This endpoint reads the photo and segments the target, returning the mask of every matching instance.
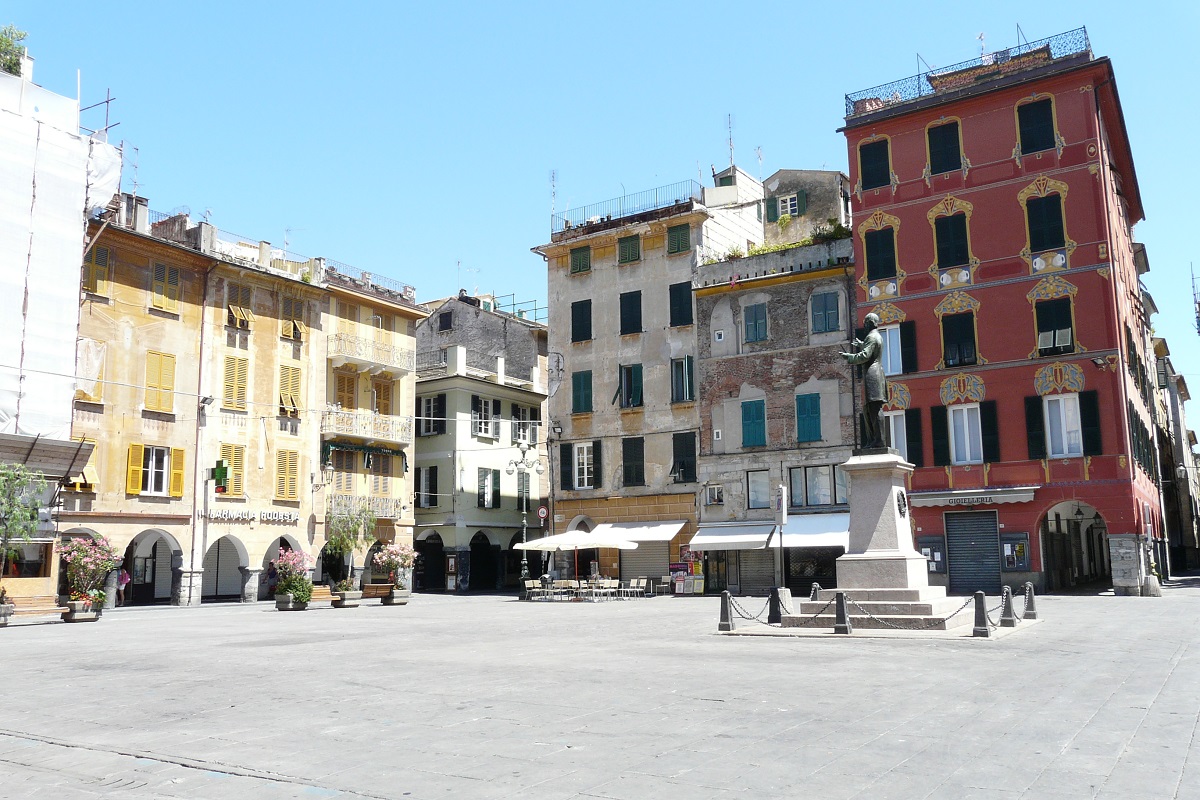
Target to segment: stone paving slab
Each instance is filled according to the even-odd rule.
[[[0,632],[0,667],[9,687],[0,712],[0,798],[485,798],[796,798],[872,800],[891,798],[1200,798],[1200,579],[1167,584],[1163,598],[1039,597],[1042,619],[982,640],[959,634],[864,631],[847,636],[754,626],[743,635],[716,635],[719,599],[663,597],[611,603],[522,603],[508,597],[417,596],[406,606],[277,613],[270,604],[116,610],[94,625],[14,624]]]

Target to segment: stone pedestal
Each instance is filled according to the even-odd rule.
[[[1147,573],[1141,536],[1135,533],[1111,533],[1107,534],[1113,589],[1116,596],[1142,596],[1143,586]]]
[[[180,569],[179,601],[173,604],[184,606],[197,606],[201,604],[203,585],[203,569]]]
[[[253,603],[258,601],[260,576],[263,570],[244,567],[239,567],[242,578],[241,598],[240,602],[245,603]]]
[[[117,592],[119,579],[120,565],[118,568],[110,571],[106,577],[103,589],[106,594],[103,609],[115,609],[118,596]]]
[[[883,448],[856,452],[842,467],[850,479],[849,548],[836,562],[838,590],[821,590],[815,598],[799,604],[798,614],[783,617],[782,627],[813,625],[809,619],[820,612],[823,620],[814,624],[821,628],[826,615],[830,628],[834,623],[833,599],[838,591],[846,593],[849,618],[853,628],[886,628],[890,625],[908,629],[944,630],[973,622],[969,613],[955,614],[963,602],[947,597],[944,587],[929,587],[927,559],[913,548],[905,478],[915,469],[893,450]]]

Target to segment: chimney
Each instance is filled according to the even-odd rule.
[[[148,199],[123,192],[118,222],[121,226],[145,234],[150,234]]]

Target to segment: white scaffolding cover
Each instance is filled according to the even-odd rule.
[[[51,95],[38,87],[14,87],[15,77],[0,73],[0,432],[41,435],[61,439],[69,439],[74,382],[81,264],[86,227],[85,206],[104,207],[119,187],[120,154],[114,147],[56,126],[41,106],[29,108],[29,93],[34,90],[73,105],[76,101]]]

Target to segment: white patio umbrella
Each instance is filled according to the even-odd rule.
[[[544,537],[539,539],[515,545],[515,549],[547,551],[567,551],[597,548],[635,549],[639,546],[636,542],[615,538],[610,535],[596,535],[588,531],[577,530]]]

